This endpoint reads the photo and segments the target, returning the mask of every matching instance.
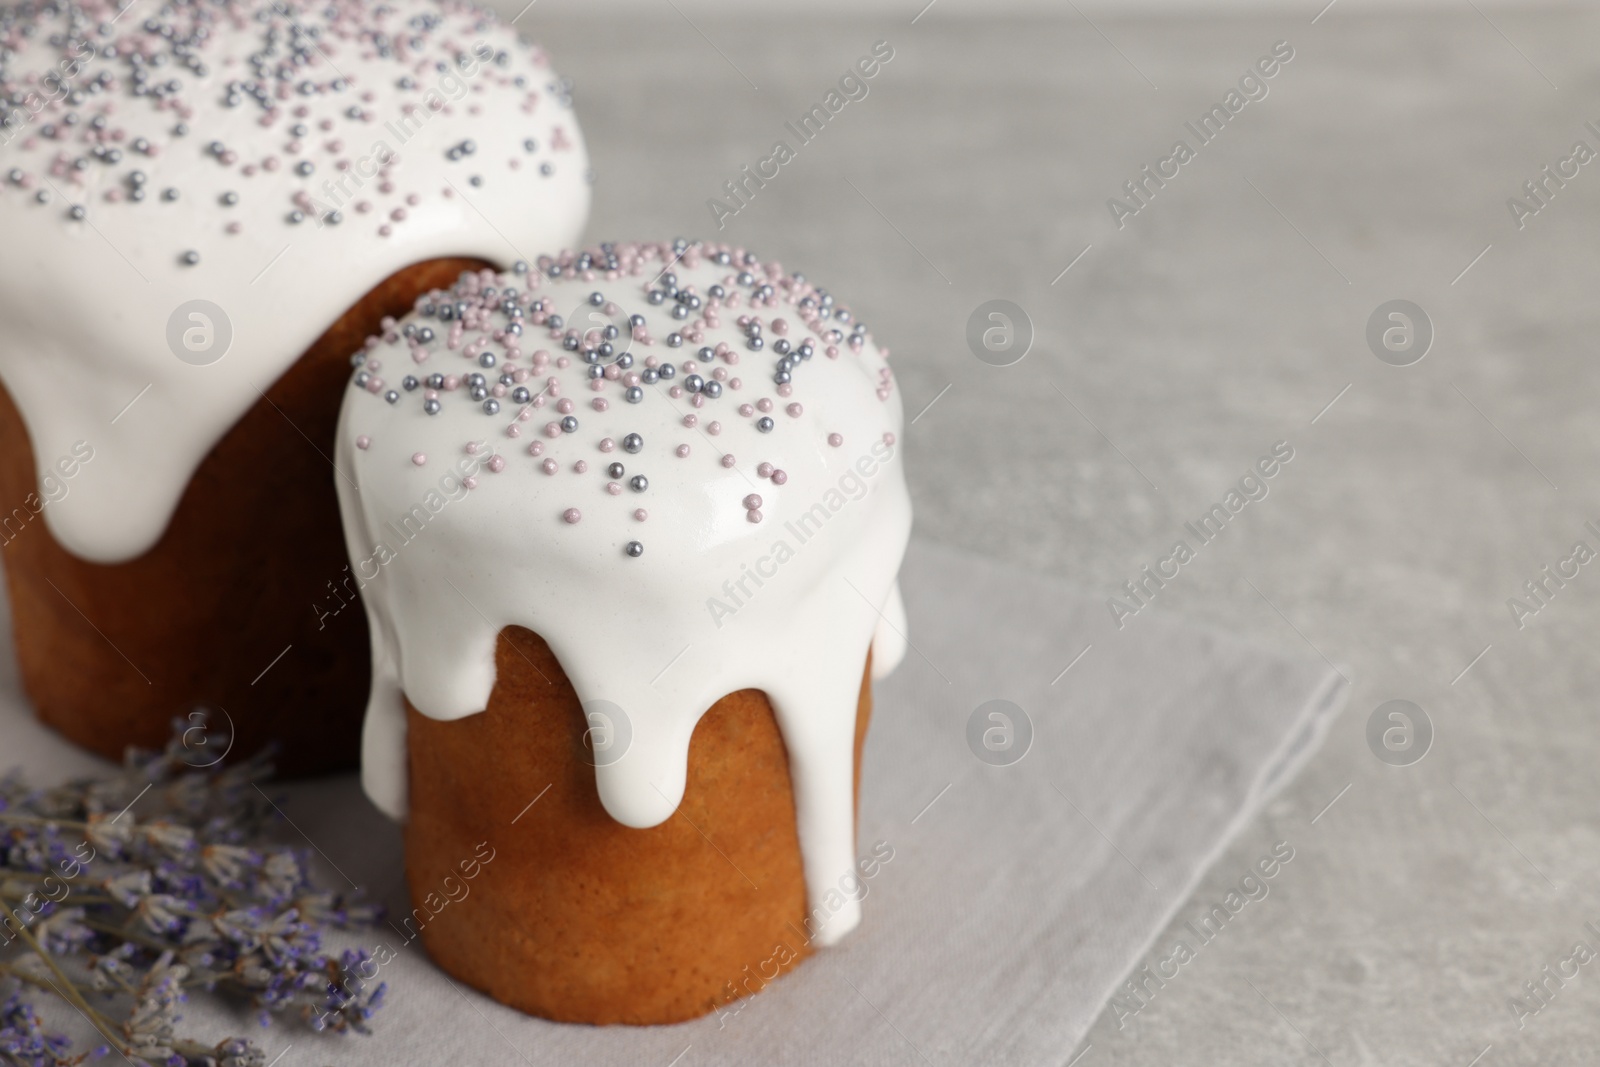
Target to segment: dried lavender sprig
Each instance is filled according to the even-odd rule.
[[[259,1067],[265,1056],[250,1041],[235,1038],[210,1046],[177,1035],[178,1010],[193,988],[242,995],[267,1023],[273,1014],[296,1012],[313,1030],[364,1031],[385,996],[371,957],[362,951],[331,955],[322,949],[322,931],[368,925],[378,912],[355,895],[320,890],[309,879],[305,854],[265,838],[279,816],[258,784],[271,775],[266,755],[229,767],[193,768],[186,763],[185,733],[194,730],[192,719],[174,721],[174,738],[162,753],[131,752],[118,774],[47,789],[29,788],[15,772],[0,779],[0,976],[69,1002],[124,1057],[140,1065]],[[15,993],[0,1006],[0,1066],[59,1067],[83,1062],[63,1036],[43,1033],[30,1006]],[[114,1021],[111,1005],[120,1005],[124,1014]]]

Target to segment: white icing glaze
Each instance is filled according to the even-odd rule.
[[[97,458],[45,512],[51,531],[66,548],[87,559],[112,563],[139,555],[158,540],[195,468],[217,441],[328,325],[378,282],[408,264],[439,256],[471,256],[502,263],[575,243],[589,208],[588,159],[564,91],[541,54],[487,14],[452,0],[389,0],[382,6],[344,0],[313,4],[261,0],[138,7],[112,24],[117,6],[97,0],[77,8],[85,17],[67,44],[50,45],[50,35],[69,33],[67,15],[15,7],[0,46],[16,47],[0,70],[4,93],[36,92],[0,134],[0,375],[23,415],[42,470],[86,440]],[[286,27],[285,10],[320,33],[279,94],[270,81],[269,112],[246,92],[230,107],[229,88],[251,80],[267,26]],[[194,49],[203,74],[170,62],[147,68],[154,83],[180,83],[164,100],[134,94],[129,51],[170,47],[144,20],[188,26],[196,10],[207,12],[207,38]],[[168,345],[169,317],[193,298],[212,301],[231,321],[231,349],[209,366],[183,362]],[[113,81],[73,102],[59,93],[38,111],[40,76],[77,58],[69,84],[86,88],[105,72]],[[496,59],[440,72],[482,43]],[[134,170],[144,174],[142,202],[130,200]],[[118,160],[96,158],[91,142],[102,139]],[[380,174],[381,143],[400,154]],[[447,156],[466,139],[475,142],[472,155]],[[235,157],[226,161],[207,150],[214,141]],[[300,160],[316,168],[308,177],[294,172]],[[92,133],[90,122],[104,113],[106,129]],[[312,216],[292,225],[297,203]],[[410,103],[424,109],[399,126]],[[342,206],[338,224],[321,222]]]
[[[366,389],[351,388],[342,411],[336,458],[345,526],[373,636],[373,687],[364,736],[363,781],[374,802],[399,819],[406,807],[404,696],[426,716],[449,720],[481,712],[495,683],[495,639],[505,625],[524,625],[548,641],[588,711],[603,701],[621,708],[632,736],[624,751],[596,768],[598,793],[608,813],[628,827],[656,826],[672,814],[684,793],[689,739],[701,715],[723,695],[748,687],[767,692],[788,750],[808,894],[814,907],[854,864],[853,753],[857,697],[869,644],[877,677],[893,668],[905,651],[905,616],[895,581],[912,520],[896,440],[904,416],[883,352],[863,333],[854,347],[841,335],[832,358],[789,303],[812,292],[779,281],[776,306],[752,308],[733,268],[692,251],[673,267],[678,285],[704,296],[719,282],[742,298],[709,327],[698,316],[678,321],[644,297],[671,249],[620,247],[621,278],[505,276],[489,284],[518,287],[570,322],[646,320],[629,349],[636,375],[650,358],[677,363],[674,381],[643,385],[642,403],[625,402],[626,377],[593,390],[583,358],[563,353],[559,334],[530,314],[524,334],[487,345],[500,361],[486,372],[461,348],[448,348],[445,323],[413,314],[401,325],[438,329],[434,343],[412,347],[397,330],[369,344]],[[489,416],[463,386],[437,391],[440,412],[426,415],[427,381],[392,405],[375,394],[408,373],[495,376],[540,361],[540,348],[553,358],[537,373],[524,375],[539,407],[521,403],[502,385],[501,411]],[[709,376],[698,350],[726,344],[739,363],[712,360],[727,378],[721,396],[692,407],[686,359]],[[788,398],[774,384],[776,317],[786,318],[791,345],[811,337],[815,355],[796,366]],[[751,352],[736,318],[751,312],[767,322],[766,349]],[[853,899],[824,926],[819,940],[832,943],[859,921]],[[737,409],[764,397],[774,402],[772,431],[763,433]],[[572,400],[576,430],[546,436],[561,400]],[[698,323],[704,333],[670,349],[666,335]],[[614,461],[625,466],[618,495],[607,490]],[[762,521],[749,521],[745,499],[759,493]],[[614,304],[592,310],[585,300],[596,290]],[[629,433],[642,435],[637,454],[619,447]],[[649,478],[644,492],[625,487],[637,473]],[[630,540],[645,546],[637,558],[625,552]]]

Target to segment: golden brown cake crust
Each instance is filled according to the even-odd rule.
[[[497,680],[485,712],[454,721],[434,721],[407,705],[411,813],[405,831],[407,876],[415,912],[400,919],[409,935],[419,931],[432,958],[450,974],[512,1007],[550,1019],[592,1023],[664,1024],[693,1018],[755,991],[808,953],[807,907],[787,753],[770,704],[761,690],[745,689],[723,697],[701,718],[691,741],[686,792],[677,812],[660,826],[642,830],[621,826],[602,808],[583,739],[586,725],[579,699],[546,642],[527,629],[511,626],[500,632],[496,653]],[[858,700],[855,765],[859,795],[860,756],[871,709],[869,660]]]
[[[171,734],[171,720],[201,703],[224,708],[235,727],[234,758],[279,741],[278,767],[286,774],[310,774],[351,767],[358,762],[360,727],[369,687],[367,623],[351,589],[342,591],[351,606],[326,619],[317,614],[337,605],[328,584],[343,581],[347,564],[330,459],[351,356],[385,316],[405,314],[420,293],[452,284],[462,271],[488,266],[473,259],[445,258],[418,263],[393,274],[354,305],[317,340],[215,446],[198,467],[160,541],[141,557],[114,566],[85,562],[59,546],[44,523],[32,444],[12,397],[0,387],[0,532],[23,684],[41,719],[73,741],[114,760],[130,745],[159,749]]]

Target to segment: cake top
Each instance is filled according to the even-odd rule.
[[[507,130],[473,130],[483,105],[463,98],[486,90],[513,98],[523,116],[534,115],[543,97],[568,107],[569,87],[549,73],[542,51],[513,41],[490,12],[456,0],[429,2],[170,0],[137,15],[103,1],[32,0],[0,10],[0,143],[4,143],[9,200],[29,201],[67,221],[87,221],[113,210],[160,217],[171,260],[195,267],[205,251],[223,255],[227,245],[201,240],[255,226],[341,225],[388,238],[411,219],[407,207],[514,177],[523,169],[548,179],[563,162],[583,168],[583,160],[560,154],[573,148],[572,131],[558,124],[542,142],[528,121]],[[455,134],[439,154],[450,167],[402,170],[395,158],[426,122],[443,113]],[[211,196],[215,181],[193,181],[196,164],[228,188]],[[156,203],[184,203],[161,213]]]
[[[639,558],[646,551],[648,504],[667,495],[650,478],[670,476],[687,492],[710,493],[721,509],[708,517],[721,530],[764,521],[764,496],[779,495],[794,465],[839,449],[892,451],[899,414],[887,349],[874,346],[865,326],[827,291],[747,251],[680,242],[673,244],[613,245],[516,266],[514,272],[465,274],[451,290],[425,295],[405,322],[392,322],[355,357],[352,384],[395,407],[393,414],[352,407],[351,425],[383,429],[382,454],[418,467],[467,455],[488,474],[531,469],[554,480],[528,489],[559,504],[548,518],[571,525],[587,520],[584,541],[617,540],[623,556]],[[363,433],[355,443],[364,451],[372,438]]]
[[[503,272],[466,273],[452,290],[431,293],[356,354],[336,447],[342,513],[354,569],[345,584],[361,594],[374,638],[373,690],[364,737],[364,782],[375,803],[398,817],[405,812],[404,696],[422,714],[449,720],[485,709],[495,682],[495,642],[502,627],[524,625],[547,640],[606,745],[594,746],[598,793],[610,815],[628,826],[653,826],[670,816],[684,793],[689,740],[701,714],[726,693],[760,687],[772,701],[790,757],[808,886],[816,900],[853,866],[853,720],[869,646],[875,675],[893,669],[905,650],[904,619],[895,583],[912,516],[898,454],[903,411],[886,353],[851,311],[826,290],[739,247],[685,242],[606,245]],[[853,925],[854,911],[836,920],[834,937]]]
[[[24,413],[42,469],[86,440],[97,454],[66,498],[44,511],[59,540],[80,555],[107,562],[135,555],[157,539],[193,469],[216,440],[335,318],[384,277],[409,264],[440,255],[468,255],[504,263],[574,243],[588,209],[588,163],[565,84],[550,69],[545,55],[483,9],[453,0],[327,0],[166,0],[158,5],[31,1],[0,8],[0,227],[12,249],[0,265],[0,376]]]

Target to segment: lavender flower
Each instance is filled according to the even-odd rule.
[[[190,853],[195,847],[195,835],[193,830],[187,827],[164,822],[149,824],[141,827],[141,832],[148,843],[176,860],[182,861],[188,858]]]
[[[29,787],[16,773],[0,776],[0,982],[19,987],[0,1003],[0,1067],[69,1067],[114,1050],[138,1067],[265,1067],[264,1053],[245,1038],[204,1045],[180,1035],[181,1007],[194,989],[243,1000],[265,1022],[287,1011],[315,1030],[366,1032],[386,993],[373,959],[362,951],[331,956],[322,949],[322,930],[372,924],[379,911],[353,894],[335,893],[312,884],[303,854],[267,838],[277,814],[257,785],[271,774],[266,758],[196,770],[184,762],[181,737],[193,720],[178,720],[175,740],[161,753],[130,752],[120,774],[43,790]],[[105,1047],[77,1054],[66,1036],[47,1032],[22,990],[64,998],[99,1031]]]
[[[234,845],[214,844],[202,847],[200,859],[203,871],[225,889],[236,890],[244,888],[246,878],[260,868],[263,861],[260,853]]]
[[[175,1030],[179,1017],[176,1011],[186,998],[181,983],[188,973],[188,968],[173,962],[173,954],[168,951],[162,953],[141,978],[134,994],[134,1006],[121,1028],[130,1045],[130,1054],[149,1060],[166,1061],[174,1058]]]
[[[84,951],[96,937],[96,932],[84,923],[85,910],[81,908],[58,909],[40,922],[32,931],[45,951],[55,956],[65,956]]]
[[[131,818],[127,820],[108,818],[98,813],[91,813],[88,819],[88,827],[84,835],[91,846],[108,857],[120,857],[133,842],[136,830],[135,820]]]
[[[71,1044],[69,1039],[61,1035],[46,1032],[36,1010],[13,992],[0,1006],[0,1062],[28,1067],[64,1067],[82,1062],[85,1057],[68,1058],[67,1052]]]
[[[294,891],[304,884],[305,880],[299,864],[294,856],[288,851],[280,851],[269,856],[263,865],[261,884],[271,900],[286,900]]]
[[[142,898],[133,909],[148,931],[159,936],[181,937],[187,928],[187,921],[191,905],[186,901],[170,894],[151,894]]]
[[[106,879],[101,884],[105,892],[126,908],[136,908],[141,900],[152,892],[152,873],[147,870],[130,870]]]

